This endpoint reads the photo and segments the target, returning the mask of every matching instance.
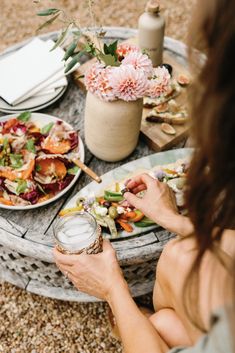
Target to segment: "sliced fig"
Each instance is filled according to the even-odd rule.
[[[171,125],[166,123],[162,123],[161,126],[161,130],[165,133],[169,135],[175,135],[176,133],[176,131]]]
[[[169,109],[168,104],[167,102],[164,103],[159,105],[155,107],[155,110],[159,113],[165,112],[168,111],[168,107]]]
[[[189,77],[183,74],[180,74],[177,79],[177,81],[181,86],[185,86],[189,85],[190,81]]]

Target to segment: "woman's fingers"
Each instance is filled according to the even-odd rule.
[[[56,264],[60,271],[67,277],[71,274],[71,267],[69,266],[64,265],[60,263],[55,262],[57,263]]]
[[[128,183],[126,186],[130,189],[136,188],[138,185],[142,184],[146,185],[147,188],[151,186],[153,184],[154,180],[152,177],[145,173],[143,174],[142,174],[132,178]]]
[[[142,191],[146,190],[146,185],[145,184],[141,184],[131,190],[133,194],[136,194]]]
[[[110,250],[114,250],[109,240],[107,239],[103,239],[103,252],[109,251]]]
[[[143,202],[140,198],[129,192],[126,192],[124,195],[125,199],[133,206],[138,209],[141,208],[142,202]]]
[[[53,249],[53,253],[56,263],[62,264],[68,266],[73,266],[77,259],[79,255],[67,255],[63,254],[59,251],[58,251],[56,247]]]

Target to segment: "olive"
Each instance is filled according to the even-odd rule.
[[[77,206],[78,206],[82,203],[83,203],[84,200],[85,202],[85,198],[83,197],[79,197],[76,201]]]
[[[110,206],[108,211],[109,215],[112,219],[115,219],[118,215],[118,213],[116,207],[112,206]]]
[[[129,189],[125,187],[125,188],[121,190],[122,195],[123,195],[127,192],[130,192],[130,189]]]
[[[104,207],[109,208],[111,205],[112,204],[108,201],[105,201],[103,204]]]
[[[169,64],[165,64],[165,63],[161,65],[161,67],[165,67],[168,71],[171,76],[172,76],[173,67]]]

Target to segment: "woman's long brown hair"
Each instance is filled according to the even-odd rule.
[[[195,229],[195,234],[199,251],[196,260],[186,283],[186,293],[192,296],[198,279],[201,260],[207,250],[215,251],[215,244],[220,242],[224,229],[234,229],[235,223],[235,16],[235,1],[227,0],[208,0],[204,2],[199,0],[197,16],[191,29],[190,46],[204,51],[207,58],[203,64],[198,58],[198,54],[194,49],[189,52],[196,74],[190,93],[192,122],[192,133],[196,148],[188,175],[188,185],[186,193],[186,202],[190,217]],[[186,300],[186,308],[188,313],[193,316],[192,308],[187,307],[190,300]],[[234,280],[235,271],[232,276]]]

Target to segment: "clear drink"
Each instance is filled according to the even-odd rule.
[[[62,252],[68,254],[78,254],[82,253],[93,254],[98,253],[102,251],[102,241],[101,228],[97,223],[95,219],[90,213],[86,212],[75,212],[64,216],[57,221],[54,227],[54,235],[57,245],[58,249]]]

